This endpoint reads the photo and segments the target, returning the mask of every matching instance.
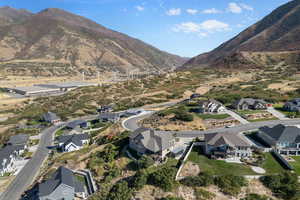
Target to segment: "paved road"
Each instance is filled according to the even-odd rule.
[[[290,119],[288,118],[282,113],[278,111],[273,107],[268,107],[267,110],[269,112],[279,119],[281,120],[285,120]]]
[[[190,138],[199,136],[205,134],[219,132],[230,132],[235,133],[249,131],[258,129],[259,127],[266,126],[274,126],[278,124],[293,125],[299,125],[300,123],[300,119],[289,119],[287,120],[280,120],[266,121],[249,123],[236,126],[229,128],[222,128],[210,130],[202,131],[176,131],[176,135],[179,137],[185,137]],[[154,113],[153,112],[142,115],[134,116],[125,120],[124,120],[122,124],[125,129],[132,131],[136,130],[139,127],[137,122],[147,117],[152,116],[150,115]]]
[[[241,116],[234,112],[230,110],[229,111],[227,108],[225,112],[232,117],[237,120],[242,124],[248,124],[249,122],[245,119],[241,117]]]
[[[34,182],[34,180],[38,174],[41,167],[43,163],[47,158],[50,150],[46,147],[49,147],[53,145],[53,141],[54,133],[59,127],[60,126],[52,126],[52,127],[45,129],[42,133],[38,149],[32,158],[23,168],[8,187],[6,191],[2,193],[1,197],[0,195],[0,200],[18,200],[26,189]]]
[[[39,173],[43,163],[48,157],[50,151],[48,147],[53,146],[54,138],[54,133],[60,128],[68,123],[78,119],[91,120],[95,119],[98,115],[90,115],[92,116],[81,117],[83,118],[72,119],[65,123],[63,123],[57,126],[52,126],[42,131],[40,140],[38,148],[36,152],[33,156],[18,174],[8,187],[5,192],[1,193],[0,200],[19,200],[21,196],[28,188],[32,184]]]

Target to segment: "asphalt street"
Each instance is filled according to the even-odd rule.
[[[93,115],[80,118],[69,120],[68,122],[60,124],[59,126],[52,126],[42,131],[40,140],[38,148],[36,152],[33,156],[27,163],[10,184],[6,190],[6,191],[1,194],[0,200],[19,200],[21,196],[28,188],[32,184],[39,173],[44,161],[47,160],[50,151],[49,147],[53,146],[54,139],[56,130],[57,130],[68,123],[72,122],[72,121],[80,119],[89,120],[95,119],[98,115]]]
[[[32,157],[18,174],[8,187],[5,192],[1,193],[0,200],[16,200],[20,199],[20,198],[23,193],[34,181],[39,172],[40,168],[45,160],[46,160],[48,156],[50,151],[48,148],[49,147],[53,145],[53,139],[55,131],[60,127],[58,126],[52,126],[52,127],[45,129],[42,133],[38,149],[37,150],[33,157]]]

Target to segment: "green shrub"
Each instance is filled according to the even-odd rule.
[[[150,175],[148,180],[150,184],[161,188],[166,191],[171,191],[175,186],[175,177],[177,170],[175,167],[165,167],[160,169],[159,169],[151,174]]]
[[[147,156],[143,155],[137,162],[138,167],[141,169],[147,168],[153,165],[154,164],[154,160],[149,156]]]
[[[210,200],[214,199],[216,195],[215,194],[205,190],[201,188],[195,188],[195,195],[197,200]]]
[[[133,178],[132,185],[133,188],[137,190],[139,190],[143,188],[147,183],[148,178],[148,174],[144,171],[138,171]]]
[[[300,185],[298,181],[298,176],[288,172],[285,172],[285,173],[277,175],[273,175],[261,177],[261,181],[266,187],[270,188],[275,195],[286,200],[298,200],[300,197],[300,190],[299,192]]]
[[[271,200],[273,199],[269,197],[264,195],[254,194],[247,194],[246,197],[241,199],[242,200]]]
[[[223,193],[230,195],[235,196],[239,194],[241,190],[241,187],[246,186],[247,186],[247,182],[245,178],[241,176],[225,175],[221,176],[216,177],[214,181],[216,185],[220,188]]]
[[[121,181],[114,185],[110,191],[109,195],[108,195],[107,199],[112,200],[130,200],[132,195],[132,190],[128,187],[128,183],[125,181]]]
[[[208,173],[204,173],[197,176],[191,177],[187,177],[180,181],[181,184],[182,182],[182,184],[190,187],[197,186],[195,187],[200,187],[204,186],[202,187],[208,186],[212,184],[213,184],[213,176],[209,175]]]

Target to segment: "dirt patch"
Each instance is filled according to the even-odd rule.
[[[277,90],[284,92],[287,92],[296,90],[298,88],[296,88],[291,85],[296,84],[296,82],[286,82],[284,83],[275,83],[268,85],[268,89],[272,89]]]
[[[181,177],[196,176],[200,173],[200,169],[198,165],[192,162],[188,161],[184,166],[181,171],[179,176]]]
[[[195,117],[193,121],[191,122],[186,122],[174,119],[174,114],[163,117],[160,117],[156,115],[151,116],[151,117],[144,120],[141,123],[144,127],[158,129],[158,130],[173,131],[193,130],[205,130],[206,128],[202,119],[198,118]]]

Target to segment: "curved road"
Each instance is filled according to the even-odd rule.
[[[299,119],[278,120],[266,121],[256,122],[245,124],[240,125],[229,128],[220,128],[211,130],[201,131],[171,131],[176,133],[177,137],[186,137],[188,138],[193,137],[197,137],[204,134],[219,132],[233,132],[233,133],[249,131],[257,129],[263,126],[274,126],[278,124],[291,125],[299,125],[300,123],[300,119],[298,118]],[[125,120],[124,120],[122,124],[124,128],[128,130],[133,131],[139,128],[138,123],[141,120],[152,115],[155,112],[149,112],[151,113],[146,113],[131,117]]]

